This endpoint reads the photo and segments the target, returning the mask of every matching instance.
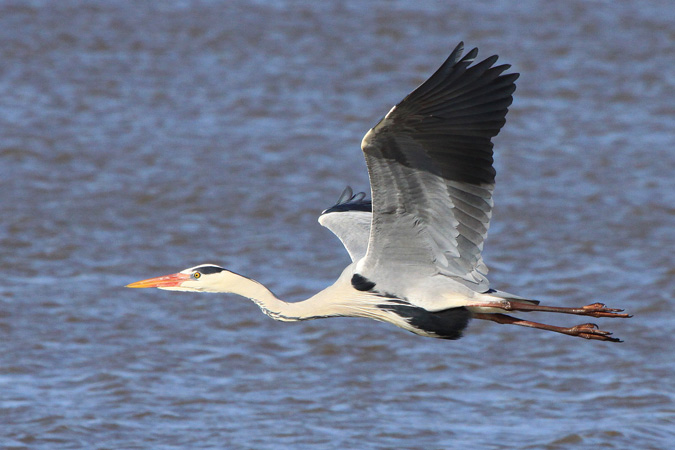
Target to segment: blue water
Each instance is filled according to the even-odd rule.
[[[46,1],[0,1],[0,262],[4,276],[0,288],[0,447],[10,449],[194,449],[221,448],[488,449],[667,449],[675,437],[672,298],[675,294],[675,182],[674,35],[670,2],[539,1],[413,2],[206,1],[128,2]],[[246,300],[224,296],[123,289],[127,283],[208,262],[220,264],[263,282],[285,299],[303,299],[332,282],[349,260],[338,240],[315,222],[319,213],[335,201],[346,184],[367,191],[368,179],[359,144],[364,133],[400,99],[433,72],[459,40],[480,48],[480,57],[496,54],[521,74],[506,126],[496,140],[496,204],[485,256],[493,287],[569,307],[600,301],[635,314],[631,320],[596,319],[625,343],[592,342],[533,330],[474,321],[460,342],[423,339],[388,325],[360,319],[336,319],[287,324],[272,321]],[[531,319],[573,326],[579,319],[547,315]]]

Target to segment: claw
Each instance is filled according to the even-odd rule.
[[[597,340],[613,342],[620,342],[618,343],[624,342],[623,340],[616,338],[604,335],[603,337],[602,335],[588,334],[583,333],[578,336],[580,337],[591,340]]]
[[[584,323],[586,324],[581,324],[573,327],[572,326],[571,331],[582,330],[598,330],[599,328],[597,324],[591,323]]]
[[[573,327],[568,330],[570,335],[581,337],[581,338],[615,342],[623,342],[622,340],[609,336],[613,333],[602,330],[600,330],[596,324],[590,323],[586,323]]]
[[[633,316],[629,314],[618,314],[625,310],[621,309],[607,308],[605,304],[597,302],[589,305],[584,306],[580,309],[584,310],[584,315],[595,317],[610,317],[629,318]]]

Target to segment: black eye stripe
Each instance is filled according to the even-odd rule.
[[[220,267],[214,266],[203,266],[198,268],[196,271],[199,272],[204,275],[218,273],[223,271],[224,269]]]

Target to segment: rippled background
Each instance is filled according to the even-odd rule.
[[[136,1],[0,1],[0,267],[0,445],[3,449],[356,448],[360,449],[541,448],[666,449],[675,438],[672,298],[675,294],[675,151],[675,29],[670,1],[370,1]],[[496,140],[497,189],[494,219],[485,254],[494,287],[570,307],[600,300],[635,314],[633,320],[594,319],[626,341],[622,344],[594,342],[523,328],[475,321],[460,342],[421,338],[385,324],[359,319],[336,319],[290,324],[273,322],[248,301],[224,296],[123,289],[126,283],[207,262],[218,263],[264,282],[283,298],[302,299],[332,282],[349,260],[338,240],[315,222],[321,210],[333,204],[346,184],[367,191],[369,182],[359,147],[362,136],[389,108],[433,72],[460,40],[480,48],[482,58],[495,53],[522,73],[506,127]],[[527,316],[532,319],[573,326],[584,319],[552,315]]]

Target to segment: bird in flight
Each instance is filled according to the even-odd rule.
[[[510,65],[496,65],[497,55],[474,64],[478,51],[474,48],[464,56],[461,42],[434,74],[387,113],[363,138],[361,145],[368,170],[371,188],[371,200],[347,187],[336,204],[322,213],[318,222],[333,232],[343,243],[352,261],[333,284],[304,301],[286,303],[258,282],[213,264],[204,264],[173,274],[139,281],[126,286],[132,288],[157,288],[166,290],[238,294],[255,302],[265,314],[279,321],[295,321],[332,317],[362,317],[390,323],[418,335],[446,339],[458,339],[472,318],[545,330],[588,339],[621,342],[592,323],[562,327],[524,320],[511,316],[507,312],[552,312],[594,317],[631,317],[600,303],[575,308],[542,305],[536,301],[491,288],[486,275],[488,270],[481,255],[492,212],[495,177],[492,139],[503,127],[519,73],[506,73]]]

